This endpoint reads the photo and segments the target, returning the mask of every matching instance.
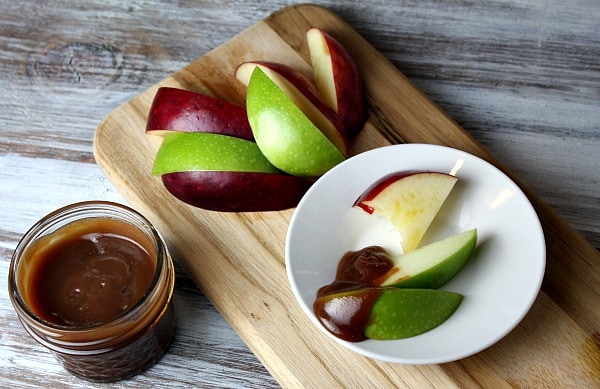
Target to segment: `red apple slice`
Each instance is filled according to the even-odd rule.
[[[242,172],[205,171],[185,171],[161,175],[164,186],[173,196],[186,203],[199,208],[215,211],[231,212],[277,211],[295,207],[312,183],[308,180],[284,174],[277,174]]]
[[[321,98],[317,90],[311,80],[294,69],[283,64],[261,61],[256,61],[252,62],[245,62],[238,66],[235,73],[235,77],[244,85],[248,86],[252,74],[255,68],[259,67],[294,103],[308,118],[336,147],[345,157],[347,154],[347,141],[342,124],[335,112]]]
[[[325,101],[339,116],[348,138],[354,138],[364,127],[367,115],[365,103],[365,94],[364,81],[356,64],[344,46],[329,34],[317,28],[312,28],[307,31],[306,36],[315,79],[316,85]]]
[[[254,139],[248,120],[245,108],[236,105],[224,100],[182,89],[167,87],[161,87],[157,91],[149,112],[146,129],[146,133],[161,135],[171,132],[206,132],[233,136],[244,139],[250,140]]]
[[[386,176],[377,181],[358,198],[354,204],[370,214],[374,213],[384,217],[391,221],[399,231],[402,237],[402,247],[404,252],[410,252],[416,248],[457,181],[456,177],[448,174],[433,172],[401,172]]]

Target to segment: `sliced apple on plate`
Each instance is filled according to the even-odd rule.
[[[418,245],[433,220],[453,188],[458,179],[454,176],[448,174],[435,172],[400,172],[391,174],[378,180],[361,194],[354,204],[370,214],[376,214],[388,219],[398,230],[402,238],[402,248],[405,253],[414,250]]]
[[[239,106],[224,100],[191,91],[169,87],[162,87],[157,90],[149,112],[146,127],[146,134],[164,135],[173,132],[206,132],[233,136],[248,140],[254,140],[253,134],[249,124],[245,108]]]
[[[152,174],[161,176],[164,185],[169,192],[180,200],[197,207],[211,210],[227,212],[242,212],[279,210],[294,207],[311,184],[308,180],[288,175],[273,166],[264,156],[254,142],[231,136],[209,133],[193,133],[181,132],[166,135],[155,157]]]
[[[477,229],[471,229],[401,255],[390,257],[394,267],[380,278],[378,284],[382,286],[392,286],[402,288],[412,288],[435,289],[439,288],[457,275],[464,267],[472,255],[477,243]]]
[[[461,303],[463,298],[461,294],[450,291],[430,289],[392,289],[385,289],[373,305],[369,321],[365,328],[365,336],[371,339],[388,340],[408,338],[422,334],[437,327],[443,323],[454,313]]]
[[[367,114],[365,102],[365,90],[363,78],[355,62],[343,45],[329,34],[318,28],[312,28],[307,31],[306,36],[316,85],[325,102],[337,113],[348,138],[353,138],[361,131],[365,123]]]
[[[388,340],[407,338],[422,334],[438,326],[448,319],[456,310],[464,297],[458,293],[440,290],[422,289],[406,289],[371,287],[364,288],[325,295],[316,300],[313,309],[320,323],[335,336],[347,341],[356,342],[367,339]]]
[[[341,145],[345,143],[338,140],[343,138],[334,125],[328,134],[322,131],[325,125],[318,126],[314,123],[318,120],[309,118],[309,112],[303,111],[290,95],[258,66],[254,66],[248,84],[246,101],[246,106],[248,117],[257,145],[268,160],[279,169],[291,175],[314,177],[321,175],[336,165],[345,160],[345,149],[340,149]],[[336,133],[340,138],[335,141]]]

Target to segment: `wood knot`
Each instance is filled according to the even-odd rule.
[[[123,53],[117,48],[110,45],[82,42],[73,42],[51,48],[43,53],[33,55],[29,58],[27,67],[28,75],[33,83],[42,87],[55,89],[62,88],[70,92],[74,89],[79,92],[90,93],[102,88],[115,81],[122,73],[124,57]]]

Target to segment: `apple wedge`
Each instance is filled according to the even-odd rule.
[[[462,302],[463,296],[458,293],[444,290],[424,289],[392,289],[385,289],[373,305],[369,321],[364,330],[365,336],[370,339],[385,340],[401,339],[416,336],[432,330],[446,321],[456,310]]]
[[[355,62],[343,45],[329,34],[318,28],[310,28],[306,34],[309,51],[317,88],[325,101],[339,116],[348,138],[354,138],[362,129],[366,121],[367,114],[365,102],[365,89],[363,79]]]
[[[204,132],[234,136],[240,138],[248,140],[254,140],[253,134],[249,124],[245,108],[236,105],[224,100],[191,91],[169,87],[162,87],[157,90],[148,115],[146,133],[150,134],[163,135],[173,132]]]
[[[285,174],[224,171],[186,171],[165,174],[161,176],[164,186],[173,196],[190,205],[207,210],[226,212],[257,212],[276,211],[295,207],[311,185],[311,181]]]
[[[477,243],[477,229],[472,229],[430,244],[410,252],[390,258],[394,266],[377,283],[382,286],[392,286],[402,288],[436,289],[444,285],[461,271],[471,257]]]
[[[440,290],[422,289],[406,289],[371,287],[366,287],[360,289],[340,292],[323,296],[316,300],[313,309],[317,318],[324,328],[338,338],[352,342],[358,342],[366,339],[391,340],[412,337],[426,332],[440,325],[452,315],[461,303],[463,296],[458,293]]]
[[[168,173],[188,171],[229,171],[263,173],[282,173],[263,156],[256,143],[243,139],[229,136],[210,133],[187,133],[183,132],[165,135],[160,147],[156,154],[152,171],[152,175],[162,175]]]
[[[213,211],[234,212],[274,211],[290,208],[295,206],[311,184],[309,180],[285,174],[271,164],[260,151],[256,143],[231,136],[209,133],[193,133],[179,132],[165,135],[162,143],[156,155],[152,173],[161,177],[164,186],[172,195],[184,202],[193,206]]]
[[[241,63],[236,69],[235,76],[244,85],[248,86],[255,68],[260,68],[269,79],[279,87],[286,95],[327,138],[330,142],[334,144],[344,156],[347,154],[347,140],[344,135],[345,131],[339,118],[335,113],[321,98],[318,91],[312,81],[302,74],[290,67],[282,64],[264,61],[255,61]]]
[[[345,159],[344,151],[340,150],[308,116],[299,107],[297,103],[258,66],[254,66],[247,88],[246,106],[249,120],[257,145],[268,160],[279,169],[291,175],[314,177],[321,175]]]
[[[398,229],[402,238],[402,246],[404,253],[410,252],[416,248],[457,181],[456,177],[448,174],[433,172],[402,172],[391,174],[380,179],[364,191],[353,205],[359,207],[369,214],[377,214],[388,219]]]

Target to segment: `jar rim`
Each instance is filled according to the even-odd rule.
[[[89,200],[70,204],[59,208],[47,214],[41,218],[31,227],[27,230],[18,243],[13,253],[10,264],[8,285],[10,298],[33,320],[40,325],[52,330],[56,330],[73,333],[78,332],[89,332],[109,326],[116,325],[127,320],[138,312],[141,306],[145,304],[156,289],[162,274],[166,271],[165,264],[168,255],[163,238],[148,219],[138,211],[128,206],[114,202],[101,200]],[[79,214],[87,211],[95,211],[99,213],[87,218],[110,218],[124,221],[147,234],[156,251],[156,268],[154,276],[147,290],[135,304],[115,318],[103,323],[84,326],[73,326],[57,324],[44,319],[35,313],[22,298],[17,276],[20,256],[28,246],[38,235],[63,218]],[[125,218],[132,218],[132,220],[125,220]]]

